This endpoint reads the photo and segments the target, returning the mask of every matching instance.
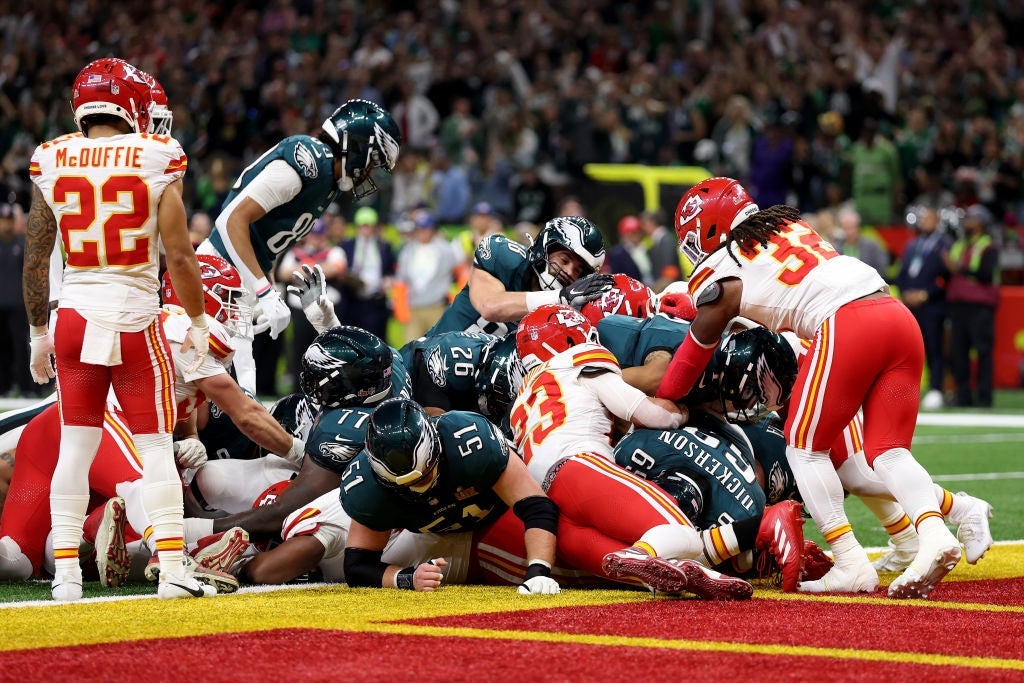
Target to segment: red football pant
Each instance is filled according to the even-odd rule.
[[[909,310],[895,298],[886,297],[856,301],[845,305],[820,327],[796,380],[785,428],[788,445],[812,451],[826,451],[833,445],[862,406],[864,411],[864,451],[869,466],[880,453],[895,448],[910,448],[917,418],[921,376],[924,362],[924,347],[919,327]]]
[[[38,573],[42,564],[46,539],[51,524],[49,498],[51,478],[57,463],[61,432],[58,408],[55,403],[30,421],[21,435],[16,452],[16,463],[7,498],[0,516],[0,536],[9,536],[17,542],[32,564],[34,573]],[[142,464],[137,455],[126,427],[117,416],[107,412],[103,424],[103,432],[97,454],[89,471],[90,509],[117,495],[116,486],[120,482],[137,480],[141,477]]]
[[[112,366],[88,364],[80,361],[87,322],[76,310],[61,308],[54,336],[57,363],[58,399],[64,424],[97,427],[102,425],[108,390],[112,386],[124,413],[126,422],[133,434],[171,433],[176,422],[176,408],[174,391],[175,373],[170,349],[158,317],[144,331],[120,333],[121,364]]]

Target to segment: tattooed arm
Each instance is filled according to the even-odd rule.
[[[49,278],[50,256],[54,245],[57,228],[56,218],[37,186],[33,185],[31,206],[27,221],[27,231],[23,273],[23,293],[29,325],[36,327],[45,327],[47,323],[49,300]]]

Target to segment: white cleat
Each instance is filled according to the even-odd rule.
[[[901,572],[911,565],[919,550],[919,544],[914,537],[916,541],[912,544],[902,544],[897,547],[890,538],[888,551],[871,564],[877,572]]]
[[[957,537],[964,547],[964,555],[968,564],[974,565],[981,559],[994,542],[990,531],[989,520],[992,516],[992,508],[990,504],[983,500],[970,496],[963,492],[958,492],[956,496],[963,496],[969,500],[969,506],[967,512],[962,516],[957,533]]]
[[[161,577],[158,586],[157,597],[161,599],[198,598],[215,596],[217,592],[213,586],[203,583],[192,577],[173,578]]]
[[[806,593],[853,593],[872,592],[878,587],[878,576],[873,566],[866,562],[856,567],[846,568],[835,565],[820,579],[812,581],[804,581],[799,584],[798,591]]]
[[[942,545],[938,547],[924,548],[918,556],[928,557],[925,571],[919,571],[913,564],[891,583],[888,590],[888,596],[892,598],[911,599],[926,599],[935,587],[956,565],[960,560],[962,552],[959,543]]]
[[[76,574],[65,574],[53,580],[51,586],[51,593],[54,600],[60,602],[70,602],[82,599],[82,578],[80,573]]]

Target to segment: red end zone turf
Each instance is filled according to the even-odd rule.
[[[880,680],[963,681],[966,675],[989,681],[1021,681],[1023,672],[885,661],[855,661],[813,657],[705,652],[454,637],[407,636],[301,629],[289,629],[260,633],[223,635],[9,652],[3,654],[0,680],[95,681],[126,680],[165,681],[331,681],[377,681],[414,680],[523,682],[546,680],[575,681],[604,680],[634,680],[665,681],[696,676],[701,680],[813,680],[826,675],[830,682]]]

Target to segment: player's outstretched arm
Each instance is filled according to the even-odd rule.
[[[274,585],[284,584],[316,568],[319,564],[325,552],[323,544],[314,536],[294,536],[268,551],[259,553],[248,563],[243,568],[239,579],[248,583]]]
[[[305,459],[298,475],[281,493],[275,502],[250,510],[214,520],[213,533],[226,531],[235,526],[239,526],[246,530],[254,539],[276,537],[280,532],[283,521],[287,515],[325,493],[338,488],[341,479],[339,475],[317,465],[310,459]]]
[[[33,183],[31,205],[27,220],[27,229],[23,273],[23,294],[29,325],[35,327],[45,327],[47,323],[49,300],[49,278],[50,256],[54,247],[57,230],[56,218],[38,187]]]
[[[186,213],[182,197],[183,182],[179,179],[167,186],[159,200],[157,221],[160,238],[164,248],[167,266],[175,291],[191,320],[191,324],[186,342],[182,347],[183,352],[190,346],[195,348],[195,356],[188,370],[194,371],[201,365],[208,352],[209,334],[204,307],[204,292],[198,262],[189,236]]]
[[[443,578],[443,567],[447,566],[447,562],[442,558],[436,558],[413,567],[402,568],[396,565],[389,565],[381,560],[383,551],[392,531],[376,531],[352,519],[347,539],[344,560],[346,581],[350,587],[374,587],[395,588],[427,592],[436,590],[440,585]]]
[[[508,322],[520,320],[529,310],[527,306],[527,292],[508,292],[501,281],[486,271],[474,267],[470,273],[468,284],[470,302],[485,320],[495,322]]]

